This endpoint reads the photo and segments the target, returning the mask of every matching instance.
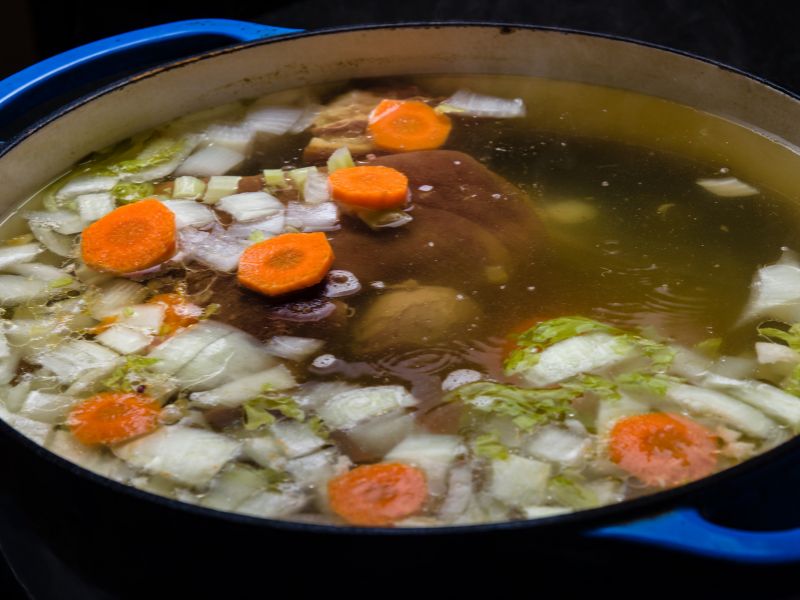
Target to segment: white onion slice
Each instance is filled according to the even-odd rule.
[[[59,256],[66,257],[72,257],[75,253],[75,237],[69,236],[58,233],[47,227],[30,222],[29,225],[31,232],[37,240],[49,250]]]
[[[115,176],[99,175],[86,175],[73,178],[66,182],[55,194],[56,199],[60,201],[65,201],[84,194],[88,194],[104,192],[108,192],[119,182],[119,177]]]
[[[209,127],[205,132],[205,136],[211,145],[220,147],[224,147],[245,155],[248,153],[255,137],[256,131],[251,127],[247,125],[233,125],[217,124]]]
[[[175,172],[178,175],[188,175],[202,177],[202,176],[223,175],[243,162],[245,157],[244,154],[223,146],[208,146],[197,151],[186,159]]]
[[[30,262],[39,254],[44,250],[41,245],[34,243],[11,246],[4,246],[0,247],[0,269],[5,269],[11,266]]]
[[[515,118],[525,116],[526,112],[524,101],[520,98],[508,99],[479,94],[464,90],[460,90],[440,104],[442,111],[479,117],[502,118]]]
[[[255,131],[269,133],[277,135],[282,135],[290,131],[298,122],[303,115],[303,109],[288,107],[273,106],[251,109],[247,114],[243,123],[248,127],[252,127]]]
[[[139,303],[147,294],[147,288],[140,284],[126,279],[117,278],[99,288],[97,295],[93,297],[90,307],[90,313],[92,317],[98,320],[115,315],[123,308]]]
[[[99,219],[111,212],[116,208],[116,204],[115,200],[111,194],[103,192],[104,193],[92,193],[79,195],[75,200],[81,220],[85,223],[90,223]]]
[[[235,223],[229,226],[226,230],[226,237],[230,237],[251,242],[255,242],[270,238],[283,232],[285,227],[286,219],[283,211],[280,213],[262,220],[246,222],[247,223]]]
[[[320,204],[313,205],[296,202],[289,202],[287,206],[286,218],[288,226],[292,227],[302,232],[329,231],[333,231],[339,229],[339,219],[338,208],[336,204],[332,202],[324,202]]]
[[[66,210],[58,210],[56,211],[30,211],[23,214],[23,217],[30,223],[53,230],[60,234],[67,235],[78,233],[84,229],[85,224],[78,213]]]
[[[0,275],[0,306],[14,306],[22,303],[42,300],[47,298],[50,293],[50,288],[46,282],[16,275]]]
[[[175,214],[176,228],[181,229],[188,227],[203,228],[217,221],[213,211],[207,205],[190,200],[165,200],[160,202]]]
[[[304,360],[321,349],[325,344],[324,340],[291,336],[273,336],[265,346],[265,350],[271,355],[297,362]]]
[[[273,196],[265,192],[246,192],[227,196],[222,198],[217,204],[217,208],[232,215],[236,221],[243,222],[258,220],[284,213],[285,209],[283,203]]]
[[[184,261],[193,259],[215,270],[223,272],[232,272],[237,269],[240,257],[247,245],[239,240],[221,235],[216,231],[210,233],[192,228],[186,228],[180,231],[180,247],[185,254]]]
[[[732,177],[724,178],[712,178],[698,179],[696,183],[713,194],[720,197],[745,197],[760,194],[759,190],[736,178]]]
[[[303,188],[303,200],[309,204],[319,204],[331,200],[330,194],[328,177],[324,174],[316,170],[308,172]]]

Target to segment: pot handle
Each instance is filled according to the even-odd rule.
[[[0,127],[13,125],[18,132],[21,128],[18,121],[25,114],[56,100],[59,106],[65,104],[65,94],[72,95],[66,101],[73,100],[89,91],[87,84],[108,83],[123,74],[135,72],[162,62],[238,42],[246,42],[301,31],[227,19],[203,19],[174,22],[136,30],[89,43],[46,59],[0,81]],[[43,115],[39,113],[23,125],[27,125]]]
[[[708,557],[745,563],[774,564],[800,560],[800,528],[781,531],[744,531],[721,526],[708,522],[695,508],[680,508],[657,516],[593,530],[587,534],[591,537],[613,539],[652,544],[666,548]]]

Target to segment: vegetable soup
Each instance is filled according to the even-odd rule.
[[[800,184],[794,149],[740,125],[666,101],[607,88],[517,77],[425,77],[319,85],[199,112],[95,152],[26,202],[4,222],[0,252],[0,418],[45,448],[87,469],[140,489],[196,505],[260,517],[357,526],[441,526],[540,518],[611,504],[680,485],[728,468],[790,439],[800,427]]]

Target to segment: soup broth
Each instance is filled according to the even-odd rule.
[[[658,99],[606,88],[515,77],[425,77],[395,81],[359,81],[291,91],[189,117],[92,156],[32,198],[5,221],[0,250],[4,335],[1,418],[57,454],[111,478],[192,504],[264,517],[371,526],[432,526],[542,517],[601,506],[685,483],[739,463],[790,438],[800,424],[798,389],[800,294],[787,291],[800,276],[796,150],[744,126]],[[246,256],[286,236],[324,235],[335,258],[314,279],[281,293],[259,293],[242,274]],[[103,224],[148,206],[164,211],[175,241],[165,256],[122,272],[96,261],[87,249]],[[376,144],[382,102],[395,106],[418,103],[452,127],[443,145],[395,150]],[[331,174],[358,166],[390,169],[408,178],[408,201],[380,210],[342,200]],[[148,228],[97,242],[115,260],[135,260],[152,235]],[[302,261],[307,246],[292,246],[281,258],[258,258],[260,266]]]

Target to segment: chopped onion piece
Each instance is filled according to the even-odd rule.
[[[445,112],[478,117],[503,118],[511,118],[524,117],[526,113],[525,104],[521,98],[508,99],[479,94],[464,90],[460,90],[439,105],[436,110],[440,112]]]
[[[116,323],[141,331],[141,332],[155,335],[160,331],[165,315],[166,310],[164,306],[160,304],[139,304],[126,307],[118,312]]]
[[[35,238],[50,251],[60,256],[69,258],[74,256],[76,247],[74,237],[60,234],[47,227],[30,222],[29,227]]]
[[[95,340],[101,343],[105,346],[123,355],[138,353],[142,351],[148,347],[153,339],[152,335],[144,333],[140,330],[118,324],[114,324],[96,336]]]
[[[21,415],[34,420],[47,423],[54,424],[61,422],[66,416],[69,411],[78,400],[74,397],[62,394],[56,394],[46,393],[38,390],[34,390],[29,393],[20,410]]]
[[[551,468],[549,464],[533,459],[529,459],[510,454],[506,460],[493,460],[491,466],[491,481],[489,489],[491,496],[510,506],[519,507],[540,504],[545,498],[547,483],[551,473]]]
[[[116,278],[109,283],[101,286],[97,294],[93,296],[90,302],[90,313],[93,318],[100,320],[110,316],[114,316],[123,308],[139,303],[147,294],[147,288],[141,284],[120,278]]]
[[[17,349],[12,350],[8,348],[8,353],[0,359],[0,384],[4,385],[8,384],[16,377],[20,361],[22,357],[20,353]]]
[[[763,317],[767,317],[781,320],[791,323],[800,321],[800,265],[791,253],[785,252],[783,257],[778,263],[763,267],[757,271],[751,284],[751,293],[741,318],[740,322]]]
[[[13,306],[24,303],[38,301],[45,299],[50,295],[51,289],[46,282],[16,275],[0,275],[0,306]]]
[[[236,512],[264,518],[272,518],[285,517],[301,511],[308,502],[308,498],[298,490],[294,489],[283,490],[279,493],[275,492],[260,492],[249,498],[236,508]]]
[[[757,409],[726,394],[711,389],[707,389],[684,384],[678,384],[670,387],[667,392],[666,397],[686,410],[697,414],[714,416],[734,428],[754,437],[766,439],[775,433],[776,424]]]
[[[84,175],[73,178],[68,181],[56,192],[55,197],[58,201],[66,201],[81,195],[105,192],[109,192],[119,181],[119,177],[106,175]]]
[[[213,341],[190,357],[175,374],[175,378],[183,388],[193,391],[201,391],[208,390],[271,367],[276,364],[275,358],[266,353],[263,347],[255,338],[244,332],[233,328],[228,328],[231,332]],[[150,356],[162,356],[165,352],[162,343]]]
[[[246,240],[251,243],[262,241],[270,238],[283,232],[285,227],[286,220],[284,210],[279,213],[265,219],[243,223],[235,223],[229,226],[225,232],[226,236],[242,240]]]
[[[552,462],[557,462],[567,466],[575,466],[585,458],[591,446],[591,440],[587,437],[578,435],[561,427],[549,425],[537,430],[533,433],[524,448],[524,453],[534,458]]]
[[[330,200],[329,182],[327,175],[315,170],[308,173],[302,191],[302,195],[305,202],[311,204],[319,204]]]
[[[205,265],[215,270],[223,272],[232,272],[236,270],[242,253],[246,249],[246,244],[238,240],[220,235],[216,232],[209,233],[191,228],[186,228],[180,231],[180,248],[186,255],[185,260],[192,258]]]
[[[724,178],[712,178],[698,179],[696,183],[713,194],[720,197],[744,197],[759,194],[759,190],[736,178],[732,177]]]
[[[287,226],[292,227],[302,232],[329,231],[333,231],[339,229],[339,221],[338,208],[336,204],[332,202],[325,202],[316,205],[312,205],[296,202],[289,202],[287,207],[286,216]]]
[[[245,125],[216,124],[210,126],[205,132],[206,138],[211,145],[217,147],[224,147],[245,155],[249,152],[255,138],[256,132],[252,127]]]
[[[78,233],[84,229],[85,224],[77,213],[66,210],[58,210],[56,211],[30,211],[23,214],[23,217],[30,223],[53,230],[60,234],[67,235]]]
[[[358,462],[379,460],[410,434],[414,428],[414,414],[405,412],[404,408],[371,419],[359,424],[343,433],[348,441],[348,454]]]
[[[181,229],[188,227],[202,228],[216,222],[216,218],[213,211],[207,206],[192,200],[163,200],[161,201],[175,216],[176,229]]]
[[[291,130],[303,115],[303,109],[298,108],[275,106],[261,107],[251,109],[247,114],[244,120],[244,124],[256,131],[279,135],[283,135]]]
[[[373,230],[377,230],[385,228],[394,228],[403,226],[412,221],[413,217],[408,212],[401,210],[395,210],[377,211],[362,209],[358,209],[354,211],[361,220]]]
[[[471,502],[474,490],[473,473],[469,465],[461,465],[453,468],[450,472],[447,484],[447,493],[439,509],[439,517],[447,521],[450,521],[466,512]]]
[[[295,458],[309,454],[323,447],[327,443],[323,439],[319,437],[305,424],[290,420],[285,420],[274,423],[270,429],[283,454],[289,458]]]
[[[239,183],[241,176],[228,176],[221,175],[210,177],[202,200],[207,204],[216,204],[221,198],[237,193]]]
[[[81,340],[71,340],[51,349],[33,356],[31,362],[38,364],[53,372],[59,381],[66,384],[71,383],[89,370],[100,369],[106,369],[111,370],[117,364],[118,354],[97,343]]]
[[[771,342],[756,342],[755,348],[757,359],[760,364],[791,363],[795,363],[800,362],[800,353],[799,353],[785,345]]]
[[[210,408],[220,406],[232,407],[240,405],[246,401],[256,397],[266,389],[273,391],[279,391],[294,388],[297,384],[289,369],[282,365],[278,365],[266,370],[242,377],[217,388],[191,394],[190,399],[194,405],[204,408]]]
[[[149,473],[170,479],[194,487],[206,486],[216,474],[231,460],[237,455],[240,449],[240,443],[222,435],[205,430],[178,426],[162,427],[150,434],[112,448],[114,454],[132,465]]]
[[[297,362],[302,361],[318,351],[324,346],[325,342],[317,339],[289,336],[273,336],[265,346],[266,351],[271,355]]]
[[[76,202],[81,220],[85,223],[91,223],[101,218],[112,211],[116,208],[116,201],[110,193],[92,193],[90,194],[83,194],[77,197]]]
[[[213,321],[203,321],[170,337],[149,353],[147,357],[159,359],[152,367],[155,372],[170,374],[175,374],[193,359],[202,350],[219,339],[236,331],[233,327]]]
[[[175,179],[173,183],[173,187],[172,198],[181,199],[197,200],[203,197],[206,190],[206,183],[200,179],[192,176],[180,176]]]
[[[280,214],[284,212],[284,205],[275,197],[265,192],[247,192],[227,196],[221,199],[217,204],[217,208],[232,215],[235,220],[241,222],[252,221],[262,219]]]
[[[341,270],[331,270],[326,277],[326,285],[324,295],[329,298],[335,298],[348,296],[358,293],[361,289],[361,284],[355,275],[349,271]]]
[[[223,146],[208,146],[199,150],[187,158],[176,171],[176,175],[189,175],[203,177],[201,176],[223,175],[243,162],[245,158],[244,154]]]
[[[418,402],[403,386],[387,385],[358,388],[336,394],[318,409],[318,414],[331,429],[342,430],[347,430],[362,422],[401,408],[414,407]]]
[[[317,167],[313,166],[300,168],[292,169],[286,174],[293,183],[296,189],[302,193],[309,173],[317,171]]]
[[[20,415],[9,412],[0,404],[0,418],[20,433],[41,445],[45,445],[53,429],[51,425],[30,419]]]
[[[446,490],[449,472],[457,458],[466,454],[467,450],[461,438],[456,435],[447,435],[421,433],[408,436],[391,450],[385,457],[386,462],[401,462],[411,464],[420,468],[425,472],[430,493],[434,495],[443,495]]]
[[[5,269],[11,266],[30,262],[44,250],[41,245],[34,243],[10,246],[0,246],[0,269]]]
[[[30,279],[47,283],[50,291],[50,295],[56,295],[67,290],[75,289],[78,282],[70,275],[65,271],[51,265],[40,263],[24,263],[7,268],[7,271]]]

